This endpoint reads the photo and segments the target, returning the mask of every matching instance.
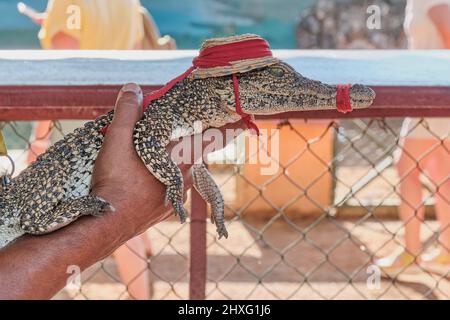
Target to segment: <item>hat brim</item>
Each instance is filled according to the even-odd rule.
[[[201,79],[213,77],[219,77],[226,76],[234,74],[245,73],[257,69],[269,66],[280,62],[280,60],[276,58],[272,57],[265,57],[261,58],[251,59],[242,60],[231,62],[229,66],[224,66],[209,68],[197,68],[188,76],[192,79]]]

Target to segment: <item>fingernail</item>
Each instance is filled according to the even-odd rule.
[[[134,83],[128,83],[122,87],[119,93],[118,97],[119,99],[121,95],[128,92],[133,93],[138,96],[139,100],[139,105],[141,105],[143,101],[143,94],[142,90],[139,85],[138,85]]]
[[[132,92],[136,94],[137,95],[141,95],[142,93],[142,91],[138,84],[133,83],[129,83],[125,85],[124,85],[121,90],[124,93],[128,92]]]

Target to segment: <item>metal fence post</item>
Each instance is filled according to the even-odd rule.
[[[205,300],[207,263],[206,244],[206,229],[207,205],[198,192],[192,187],[191,196],[191,213],[190,236],[190,265],[189,288],[189,298],[192,300]]]

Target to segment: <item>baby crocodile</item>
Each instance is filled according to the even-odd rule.
[[[45,234],[64,227],[83,215],[102,215],[110,206],[106,201],[90,194],[91,178],[95,161],[104,140],[104,128],[110,124],[113,118],[113,110],[71,133],[51,147],[19,175],[0,187],[0,248],[26,233],[36,235]],[[180,128],[193,128],[196,122],[201,121],[203,128],[218,127],[241,120],[241,116],[236,112],[235,83],[231,74],[221,76],[203,77],[189,76],[179,81],[163,95],[153,100],[135,126],[134,143],[137,153],[151,173],[166,186],[166,201],[171,203],[182,223],[186,220],[187,213],[183,205],[183,177],[179,168],[167,153],[166,148],[174,132]],[[337,101],[337,87],[308,79],[304,77],[287,64],[274,58],[270,65],[248,68],[237,73],[240,102],[243,112],[252,115],[263,115],[294,111],[335,109]],[[228,236],[224,221],[224,201],[219,188],[204,165],[193,165],[194,186],[205,200],[211,205],[212,219],[216,226],[219,237]],[[352,109],[366,108],[371,105],[375,97],[374,91],[363,85],[352,85],[347,93]],[[206,42],[215,43],[221,39],[213,39]]]

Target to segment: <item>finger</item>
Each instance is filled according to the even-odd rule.
[[[224,132],[228,129],[241,129],[245,130],[247,128],[246,125],[243,120],[239,120],[239,121],[233,123],[227,124],[218,129]]]
[[[185,192],[191,188],[193,184],[192,170],[187,168],[186,169],[187,170],[183,171],[184,173],[184,184]]]
[[[237,122],[228,124],[219,128],[213,128],[206,130],[203,134],[202,147],[204,152],[202,153],[205,161],[208,153],[220,150],[228,146],[229,144],[234,142],[236,138],[242,134],[246,129],[245,123],[242,120]],[[216,130],[215,135],[213,132],[209,132],[209,130]]]
[[[142,112],[142,91],[138,85],[134,84],[126,84],[120,91],[117,98],[113,122],[109,125],[103,145],[98,156],[99,162],[102,162],[102,168],[109,168],[106,171],[120,163],[124,166],[133,155],[134,149],[132,135],[136,122],[141,118]]]
[[[204,136],[202,137],[203,149],[209,145],[213,143],[215,151],[225,147],[237,137],[245,131],[246,127],[245,123],[241,120],[236,122],[228,124],[218,128],[211,128],[200,134],[198,134]],[[222,138],[217,140],[215,139],[209,139],[215,136],[214,134],[210,134],[213,130],[218,131]]]
[[[205,162],[205,156],[204,152],[208,146],[208,151],[216,151],[224,148],[238,136],[245,131],[246,126],[242,120],[235,123],[231,123],[219,128],[211,128],[201,133],[183,137],[176,141],[171,141],[167,147],[168,152],[171,153],[174,149],[178,152],[182,151],[183,156],[179,158],[177,153],[172,156],[178,166],[183,169],[190,168],[193,164],[199,162],[201,158]],[[180,161],[176,161],[177,158]]]
[[[114,118],[107,132],[118,130],[122,130],[132,132],[136,123],[142,116],[142,112],[143,94],[141,89],[138,85],[133,83],[129,83],[122,88],[119,93],[117,98],[114,115]]]
[[[241,120],[234,123],[228,124],[219,128],[219,130],[223,133],[224,139],[224,146],[226,146],[230,143],[234,141],[234,139],[244,132],[247,128],[246,125],[243,120]]]

